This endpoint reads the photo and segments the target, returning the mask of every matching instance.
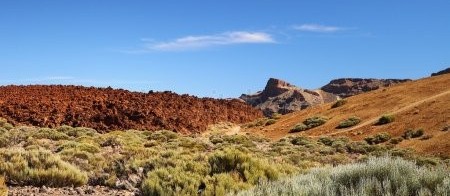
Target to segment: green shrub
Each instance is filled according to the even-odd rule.
[[[56,129],[57,131],[65,134],[71,137],[75,137],[77,138],[83,136],[88,136],[92,137],[98,134],[96,130],[90,128],[80,127],[74,128],[69,126],[63,125],[65,126],[61,126]]]
[[[56,141],[61,140],[65,140],[69,139],[69,136],[64,133],[58,132],[57,130],[53,129],[46,128],[42,128],[40,129],[32,135],[33,138],[38,139],[48,139]]]
[[[397,195],[404,196],[435,195],[448,195],[450,188],[450,172],[446,168],[431,169],[424,167],[418,167],[415,163],[398,158],[382,157],[378,158],[369,158],[366,162],[325,168],[315,169],[306,174],[300,175],[275,182],[263,182],[255,188],[238,194],[240,196],[267,195],[302,195],[325,196],[348,195],[352,196],[363,195]]]
[[[416,130],[416,131],[412,136],[412,138],[416,138],[420,137],[424,135],[424,130],[423,129],[420,129]]]
[[[319,138],[318,142],[319,142],[327,146],[331,146],[333,144],[334,140],[333,138],[327,137],[323,137]]]
[[[337,108],[342,106],[346,104],[347,102],[347,100],[343,99],[339,99],[341,100],[337,100],[331,107],[332,108]]]
[[[258,159],[253,158],[250,156],[238,150],[232,148],[228,148],[221,152],[217,152],[209,157],[209,163],[211,167],[211,174],[230,173],[235,173],[239,175],[240,179],[251,184],[255,184],[262,180],[277,180],[280,174],[277,169],[268,163]]]
[[[300,145],[305,146],[313,143],[312,142],[312,141],[306,137],[296,137],[292,139],[291,142],[294,145]]]
[[[374,136],[372,136],[365,138],[365,141],[369,144],[378,144],[383,143],[391,139],[391,137],[389,133],[383,132],[384,133],[379,133]]]
[[[378,125],[382,125],[390,123],[394,121],[395,119],[396,118],[392,115],[386,114],[382,116],[381,116],[378,121],[377,124]]]
[[[278,113],[274,113],[271,115],[271,119],[277,120],[281,118],[282,116],[282,115]]]
[[[36,150],[26,151],[22,149],[6,149],[0,151],[0,173],[4,174],[9,182],[19,185],[46,186],[52,187],[75,186],[85,185],[87,183],[88,179],[87,175],[69,163],[63,161],[57,156],[53,155],[48,151]]]
[[[237,179],[233,178],[233,176],[225,173],[220,173],[222,174],[215,174],[212,176],[208,176],[205,183],[206,185],[203,195],[212,195],[210,196],[217,195],[224,195],[235,194],[239,192],[240,191],[245,190],[250,188],[250,185],[240,181]]]
[[[15,128],[10,130],[9,130],[0,135],[0,148],[3,147],[10,147],[21,143],[26,142],[29,137],[28,134],[25,134],[29,131],[25,131],[21,129]],[[34,129],[33,129],[28,132],[32,133],[36,130]]]
[[[275,124],[277,121],[274,119],[270,119],[266,121],[265,126],[267,126]]]
[[[317,116],[313,116],[315,117],[308,118],[301,123],[298,124],[293,127],[290,131],[291,133],[303,131],[317,127],[322,125],[326,123],[328,119],[325,117]]]
[[[308,128],[305,124],[301,123],[300,123],[296,125],[290,130],[290,133],[294,133],[303,131],[308,130]]]
[[[202,185],[202,178],[200,175],[190,172],[185,171],[179,168],[173,168],[169,167],[167,168],[160,168],[150,172],[147,174],[147,178],[142,182],[141,189],[143,195],[197,195],[201,185]]]
[[[337,127],[338,129],[351,127],[356,125],[360,123],[361,121],[361,119],[355,116],[351,117],[341,122],[340,123]]]
[[[415,131],[411,129],[406,130],[403,134],[402,137],[405,139],[417,138],[423,136],[424,134],[424,130],[422,129],[415,130]]]
[[[397,138],[392,138],[390,141],[391,144],[398,144],[402,142],[403,140],[403,138],[401,137],[395,137]]]
[[[311,118],[306,119],[303,123],[311,129],[312,128],[320,126],[326,123],[328,119],[326,117],[316,116]]]
[[[0,128],[3,128],[7,130],[10,130],[14,128],[14,126],[7,122],[7,120],[3,118],[0,118]]]
[[[0,176],[0,196],[6,196],[8,195],[8,191],[7,187],[5,183],[5,180],[3,176]]]
[[[178,137],[178,135],[174,132],[166,130],[161,130],[163,131],[159,131],[155,132],[148,136],[147,140],[154,140],[162,142],[166,142],[173,139],[177,139]]]

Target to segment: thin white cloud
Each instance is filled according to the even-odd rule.
[[[47,77],[34,78],[28,79],[25,81],[32,82],[46,82],[59,81],[63,81],[74,80],[75,78],[71,76],[49,76]]]
[[[146,50],[171,51],[182,50],[204,48],[222,45],[247,44],[275,43],[276,42],[272,36],[272,35],[262,32],[233,31],[235,32],[227,32],[219,34],[212,35],[190,36],[182,37],[171,41],[163,42],[146,42]]]
[[[301,31],[309,32],[326,33],[331,33],[341,31],[346,29],[346,28],[334,26],[329,26],[317,24],[304,24],[300,25],[296,25],[292,27],[295,29]]]

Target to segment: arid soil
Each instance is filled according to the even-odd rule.
[[[107,195],[112,196],[130,196],[139,195],[139,193],[135,193],[130,191],[124,190],[117,190],[106,187],[98,186],[85,186],[73,188],[73,187],[56,188],[42,187],[36,187],[26,186],[24,187],[9,187],[8,195],[11,196],[64,196],[71,195],[82,196],[86,195],[93,196],[103,196]]]
[[[21,124],[42,127],[56,127],[62,125],[67,125],[75,127],[88,127],[103,131],[132,129],[145,130],[158,130],[162,129],[171,130],[181,133],[203,132],[211,124],[222,122],[242,123],[251,121],[262,116],[260,111],[238,100],[222,100],[207,98],[199,98],[192,96],[175,94],[170,92],[144,93],[133,92],[119,89],[72,86],[52,85],[48,86],[40,85],[30,86],[0,86],[0,117],[6,118],[10,122],[16,125]]]
[[[421,153],[446,156],[450,156],[450,131],[448,131],[450,124],[450,74],[444,74],[438,76],[407,82],[390,87],[383,88],[347,98],[347,103],[340,107],[332,109],[331,107],[332,103],[320,105],[286,115],[281,118],[274,124],[269,126],[252,128],[244,131],[259,134],[274,139],[278,139],[295,133],[288,133],[296,124],[301,122],[310,117],[317,116],[325,116],[330,119],[323,125],[297,134],[316,137],[326,136],[325,135],[338,137],[345,136],[355,140],[362,140],[366,137],[374,135],[381,132],[387,132],[393,137],[399,137],[408,129],[412,129],[416,130],[422,128],[428,137],[427,139],[414,139],[402,141],[399,145],[408,148],[412,148]],[[362,121],[359,125],[345,129],[336,129],[339,123],[352,116],[358,116]],[[385,125],[375,125],[380,116],[386,114],[390,114],[395,117],[395,121]]]

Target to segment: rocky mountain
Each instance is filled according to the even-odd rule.
[[[392,85],[409,81],[408,79],[403,80],[397,79],[372,79],[346,78],[333,80],[328,84],[321,88],[316,90],[310,90],[297,87],[282,80],[270,78],[264,90],[252,95],[243,94],[239,97],[250,105],[263,111],[265,116],[270,116],[275,113],[285,114],[304,109],[308,107],[326,103],[333,102],[341,98],[344,98],[384,87],[392,86]]]
[[[448,68],[443,70],[432,74],[431,76],[436,76],[444,74],[446,74],[450,73],[450,67]]]
[[[412,80],[406,79],[373,79],[351,78],[342,78],[333,80],[329,83],[320,89],[324,91],[338,96],[344,98],[356,95],[362,93],[378,89],[382,87],[388,87],[400,83],[406,82]]]
[[[300,110],[308,107],[320,104],[334,101],[338,99],[338,97],[332,94],[325,92],[321,90],[314,90],[302,89],[286,82],[275,78],[270,78],[264,90],[255,94],[249,95],[243,94],[240,98],[249,104],[263,111],[264,115],[269,116],[275,113],[286,114],[291,112]]]

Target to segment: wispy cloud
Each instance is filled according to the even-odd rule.
[[[92,79],[82,78],[78,78],[70,76],[49,76],[47,77],[43,77],[29,78],[9,80],[0,80],[0,85],[17,84],[22,84],[26,85],[31,84],[60,84],[83,85],[104,86],[115,85],[152,85],[161,83],[160,81],[140,80],[117,80],[119,79],[109,80]]]
[[[38,81],[36,82],[43,81],[59,81],[74,80],[75,78],[76,77],[68,76],[47,76],[49,77],[45,77],[39,78],[31,79],[31,81]]]
[[[193,49],[204,48],[222,45],[248,44],[276,43],[275,39],[270,34],[262,32],[233,31],[235,32],[227,32],[219,34],[209,35],[191,36],[187,36],[175,39],[170,41],[164,42],[155,42],[151,40],[145,40],[145,50],[169,51],[173,51]]]
[[[300,25],[295,25],[294,24],[293,29],[301,31],[309,32],[326,33],[331,33],[346,30],[346,28],[342,27],[335,26],[331,26],[316,24],[304,24]]]

